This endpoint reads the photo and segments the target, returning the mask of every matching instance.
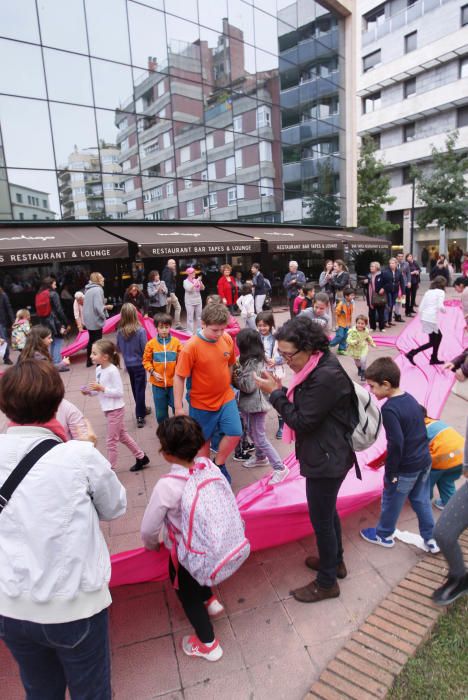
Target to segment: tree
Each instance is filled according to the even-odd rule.
[[[335,193],[334,180],[335,182],[335,176],[331,162],[328,160],[318,165],[317,190],[313,195],[305,198],[305,203],[308,207],[307,214],[303,221],[305,223],[317,226],[335,226],[339,223],[340,215],[340,207],[338,198]]]
[[[468,186],[464,176],[468,171],[468,154],[456,152],[456,145],[458,138],[458,131],[454,131],[446,137],[445,149],[432,148],[432,167],[430,173],[425,175],[418,169],[413,169],[417,187],[417,197],[425,207],[418,213],[417,220],[419,227],[424,228],[433,221],[437,221],[440,228],[440,252],[445,252],[445,228],[452,230],[465,227],[468,216]]]
[[[384,163],[375,157],[376,145],[371,136],[365,135],[362,140],[358,165],[358,205],[357,212],[358,226],[366,228],[369,235],[380,236],[387,236],[400,227],[385,219],[384,205],[392,203],[396,198],[389,195],[390,185],[390,180],[384,173]]]

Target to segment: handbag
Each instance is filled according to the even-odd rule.
[[[382,294],[382,295],[377,292],[373,291],[371,298],[371,305],[375,307],[376,306],[383,306],[387,304],[387,297],[386,293]]]
[[[13,493],[34,465],[49,451],[58,444],[62,444],[54,439],[45,439],[37,445],[28,453],[23,457],[0,488],[0,514],[7,505]]]
[[[462,381],[456,380],[452,388],[452,393],[458,397],[468,401],[468,380]]]

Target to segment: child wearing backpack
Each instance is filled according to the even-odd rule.
[[[223,612],[224,608],[213,593],[206,579],[218,582],[232,573],[247,557],[250,550],[248,542],[243,534],[243,527],[234,497],[226,481],[215,465],[206,458],[194,459],[206,441],[201,427],[193,418],[186,416],[177,416],[166,420],[158,426],[157,433],[161,446],[160,451],[165,460],[171,465],[170,473],[162,477],[155,486],[141,523],[141,536],[146,549],[158,550],[162,541],[171,553],[169,564],[169,575],[187,617],[194,629],[194,634],[183,637],[181,643],[183,652],[189,656],[197,656],[210,661],[218,661],[224,653],[215,635],[210,618]],[[217,563],[231,562],[224,576],[218,575],[221,568]],[[209,522],[216,526],[210,532]],[[205,552],[200,557],[195,550]],[[232,552],[226,551],[226,546],[231,548]],[[210,564],[209,570],[203,567]],[[238,550],[242,553],[233,555]],[[191,549],[186,545],[193,544]]]
[[[16,319],[12,326],[11,339],[11,345],[13,350],[23,351],[27,338],[31,330],[31,323],[30,325],[31,316],[28,309],[19,309],[16,314]]]

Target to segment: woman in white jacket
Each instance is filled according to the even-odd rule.
[[[442,334],[439,327],[438,318],[439,312],[445,312],[444,302],[445,300],[445,289],[447,282],[445,278],[441,276],[437,276],[432,282],[429,289],[424,295],[419,307],[419,313],[423,332],[429,335],[429,342],[426,343],[410,351],[406,355],[407,359],[416,367],[414,360],[415,355],[427,349],[432,348],[432,354],[429,364],[434,365],[443,365],[445,361],[438,359],[438,352],[442,339]]]
[[[0,408],[10,420],[6,434],[0,435],[0,489],[20,461],[40,443],[51,438],[57,443],[35,463],[0,510],[0,635],[17,662],[28,700],[57,700],[65,697],[67,685],[72,699],[110,700],[111,694],[107,609],[111,602],[108,585],[111,570],[109,553],[98,521],[118,518],[126,509],[126,494],[108,462],[94,447],[95,435],[84,436],[83,441],[67,440],[64,429],[55,417],[64,393],[64,386],[56,369],[48,363],[30,359],[13,366],[0,378]]]

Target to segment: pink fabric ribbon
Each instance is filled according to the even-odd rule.
[[[323,352],[318,352],[311,355],[309,359],[302,369],[294,375],[292,382],[287,390],[286,395],[291,404],[294,402],[294,393],[295,387],[302,383],[316,367],[320,359],[323,355]],[[283,441],[287,443],[292,443],[295,439],[295,433],[285,422],[283,429]]]

